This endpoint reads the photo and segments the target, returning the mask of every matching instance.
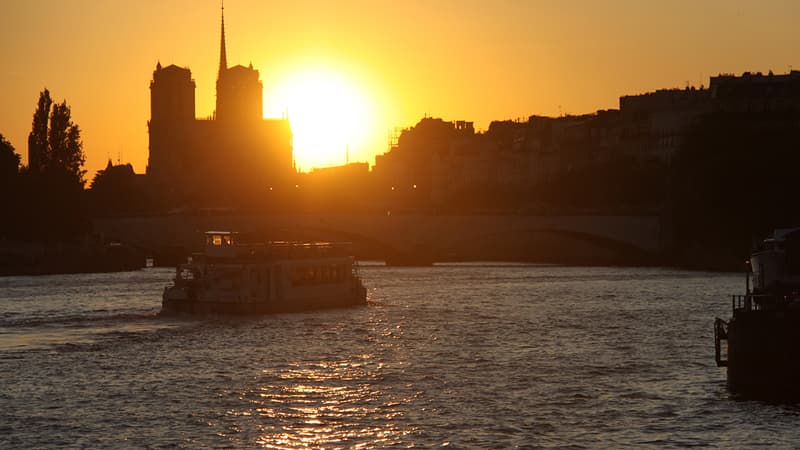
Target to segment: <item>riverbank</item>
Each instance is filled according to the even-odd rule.
[[[102,243],[98,242],[78,244],[60,243],[38,243],[2,241],[0,245],[0,275],[4,276],[17,275],[38,275],[55,274],[111,272],[135,270],[145,267],[145,255],[129,246],[116,242]]]

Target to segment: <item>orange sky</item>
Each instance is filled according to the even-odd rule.
[[[533,0],[317,1],[265,2],[260,0],[227,0],[225,7],[228,64],[254,64],[264,84],[264,116],[277,117],[288,108],[290,119],[303,112],[294,110],[281,88],[301,74],[316,70],[335,75],[359,92],[369,114],[369,130],[356,126],[366,139],[347,139],[351,161],[374,161],[374,155],[385,152],[388,129],[414,125],[423,115],[474,121],[478,129],[485,129],[491,120],[526,117],[532,114],[586,113],[618,106],[618,96],[663,88],[707,84],[709,76],[722,72],[764,71],[787,72],[792,65],[800,70],[800,2],[795,0],[737,1],[537,1]],[[110,158],[132,163],[137,173],[145,172],[148,153],[149,84],[156,62],[190,67],[196,81],[197,117],[212,114],[219,47],[219,1],[211,0],[130,1],[126,0],[77,0],[66,2],[43,0],[3,0],[1,36],[3,63],[0,72],[0,131],[27,161],[27,134],[39,92],[46,86],[56,100],[66,99],[72,108],[73,120],[82,127],[89,179]],[[338,143],[331,148],[297,149],[300,168],[343,163],[346,154]]]

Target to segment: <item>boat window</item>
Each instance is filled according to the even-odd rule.
[[[321,280],[326,282],[328,281],[332,281],[333,277],[331,275],[331,267],[329,266],[323,266],[321,272]]]
[[[181,268],[179,271],[178,277],[182,280],[187,281],[191,281],[195,279],[195,274],[193,270],[189,268]]]
[[[302,267],[298,267],[294,269],[291,275],[291,279],[292,285],[306,285],[323,284],[340,282],[346,278],[347,274],[347,269],[345,265],[337,264],[329,264],[325,265],[319,265]]]
[[[796,239],[791,239],[786,241],[785,246],[785,266],[787,274],[794,276],[800,275],[800,240]]]
[[[233,236],[229,234],[207,234],[206,237],[206,245],[213,246],[232,246],[234,243]]]

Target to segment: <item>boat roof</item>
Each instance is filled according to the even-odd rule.
[[[794,234],[795,232],[800,231],[800,227],[796,228],[790,228],[774,229],[772,239],[777,240],[783,240],[787,238],[793,237],[795,236],[789,236]]]

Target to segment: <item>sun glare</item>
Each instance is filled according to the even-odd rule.
[[[358,160],[360,155],[367,153],[370,135],[375,127],[374,118],[374,109],[368,97],[351,81],[337,72],[326,69],[309,69],[289,75],[282,83],[276,86],[271,103],[282,105],[289,118],[294,136],[294,154],[299,170],[307,171],[313,168],[344,164],[349,153],[350,162]]]

